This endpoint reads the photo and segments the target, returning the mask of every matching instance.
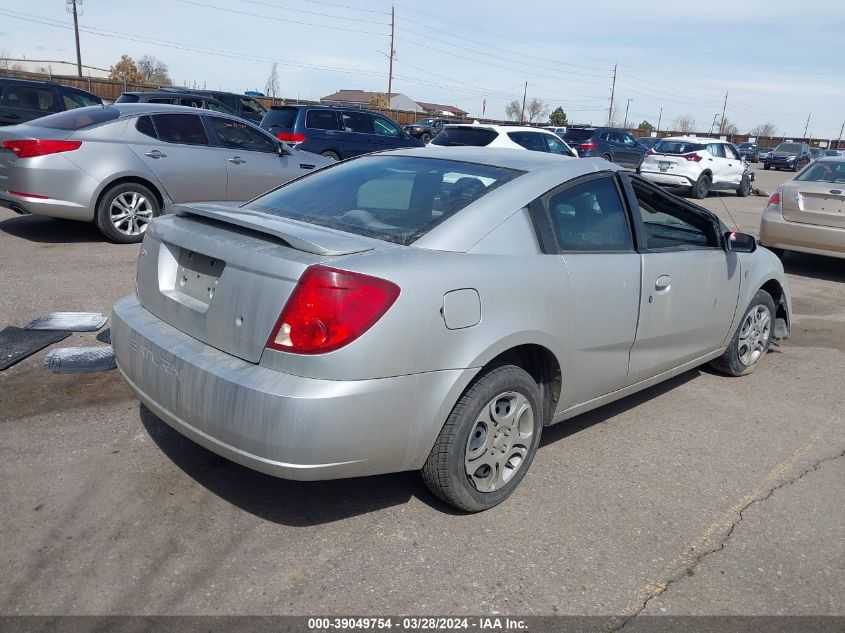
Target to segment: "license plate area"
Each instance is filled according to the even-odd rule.
[[[670,167],[670,163],[665,161],[661,161],[658,163],[658,167],[660,171],[667,171]]]
[[[163,244],[164,248],[160,249],[159,266],[159,281],[162,294],[191,309],[201,313],[206,312],[219,284],[220,278],[225,268],[225,261],[170,244]]]

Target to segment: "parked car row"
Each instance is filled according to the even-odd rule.
[[[49,82],[24,80],[4,77],[0,77],[0,126],[17,125],[51,114],[81,107],[103,104],[101,99],[95,95],[83,90]]]

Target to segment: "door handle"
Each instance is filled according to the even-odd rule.
[[[671,287],[671,277],[668,275],[662,275],[658,277],[655,283],[655,290],[658,292],[664,292],[668,291]]]
[[[167,156],[166,154],[158,150],[153,150],[145,153],[145,156],[155,159],[163,158]]]
[[[5,118],[12,119],[16,119],[20,118],[19,115],[12,113],[6,113],[2,115]]]
[[[234,156],[236,157],[228,158],[227,161],[232,163],[238,165],[246,163],[247,161],[238,156]]]

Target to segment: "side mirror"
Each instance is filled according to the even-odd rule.
[[[757,247],[756,239],[752,235],[736,232],[729,232],[724,235],[725,243],[725,250],[730,252],[751,253],[755,251]]]

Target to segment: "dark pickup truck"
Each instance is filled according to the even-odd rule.
[[[442,118],[423,118],[412,124],[404,126],[404,131],[411,136],[420,140],[424,143],[428,143],[433,138],[442,131],[444,125],[454,123],[458,123],[461,121]]]

